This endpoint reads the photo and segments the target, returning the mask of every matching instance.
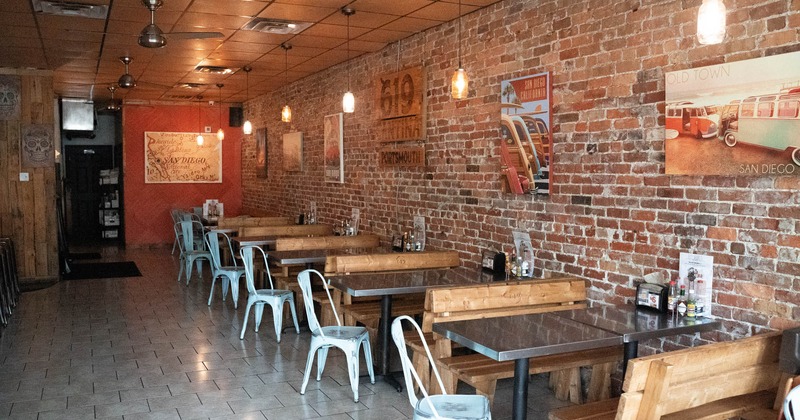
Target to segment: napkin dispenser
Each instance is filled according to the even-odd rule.
[[[645,281],[637,284],[636,291],[636,308],[646,308],[662,312],[667,312],[667,306],[669,287],[663,283],[661,273],[655,273],[645,276]]]

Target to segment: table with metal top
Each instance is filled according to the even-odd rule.
[[[624,379],[628,360],[638,357],[638,342],[643,340],[683,334],[691,334],[719,329],[721,323],[713,318],[703,317],[698,318],[680,317],[647,309],[638,309],[632,305],[617,306],[603,305],[597,305],[591,308],[556,312],[557,315],[571,319],[575,321],[614,333],[622,336],[624,345],[623,374]]]
[[[312,268],[316,265],[325,263],[328,256],[345,255],[355,255],[371,253],[384,253],[391,252],[387,249],[379,247],[377,248],[356,248],[334,249],[299,250],[285,251],[271,251],[268,255],[269,260],[274,264],[281,267],[298,266],[304,266],[307,268]]]
[[[278,236],[240,236],[238,237],[232,237],[230,240],[240,247],[245,246],[263,246],[270,247],[274,246],[277,240]]]
[[[552,313],[532,314],[437,323],[433,323],[433,331],[472,350],[498,361],[515,361],[512,415],[513,420],[520,420],[527,418],[527,409],[529,358],[539,356],[558,354],[611,346],[622,344],[622,336]]]
[[[460,267],[452,269],[433,269],[397,272],[375,272],[369,273],[331,276],[330,281],[332,286],[354,297],[379,296],[381,300],[381,317],[379,327],[379,338],[381,359],[378,368],[378,373],[398,390],[403,388],[389,375],[390,357],[390,328],[392,309],[392,299],[394,295],[422,293],[430,288],[492,281],[496,279],[490,274],[478,269]]]

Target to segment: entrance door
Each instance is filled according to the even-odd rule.
[[[102,196],[100,191],[99,178],[100,170],[111,169],[113,164],[112,155],[112,146],[66,146],[65,150],[66,160],[66,194],[68,198],[68,239],[70,243],[81,244],[86,243],[99,242],[101,238],[101,227],[99,221],[99,212]]]

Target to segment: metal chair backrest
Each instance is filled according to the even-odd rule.
[[[298,275],[298,281],[303,297],[309,328],[313,332],[317,332],[324,337],[322,329],[314,310],[314,303],[311,285],[311,273],[315,274],[322,280],[327,297],[338,326],[342,326],[330,293],[330,283],[319,271],[311,269],[302,270]]]
[[[183,240],[184,250],[189,251],[199,251],[203,249],[196,249],[194,240],[196,232],[202,232],[203,228],[202,223],[195,221],[187,221],[185,220],[180,222],[182,236]]]
[[[439,414],[429,399],[429,395],[423,384],[423,382],[414,368],[408,354],[406,347],[402,321],[408,321],[418,333],[425,350],[431,370],[435,377],[443,394],[446,395],[445,388],[425,338],[421,329],[414,319],[406,315],[403,315],[396,318],[393,322],[391,328],[392,337],[399,352],[408,396],[412,407],[417,407],[419,400],[414,391],[412,379],[416,383],[428,404],[431,411],[436,419],[440,418]]]
[[[797,386],[789,392],[784,400],[783,407],[783,415],[786,420],[800,420],[800,386]]]
[[[233,255],[233,248],[229,237],[226,233],[212,230],[212,231],[207,232],[205,236],[206,244],[211,254],[213,267],[217,270],[221,269],[223,265],[221,257],[220,244],[219,236],[224,237],[224,241],[228,248],[229,255]],[[232,258],[234,267],[237,266],[235,258]]]
[[[255,252],[254,249],[258,250],[261,254],[264,262],[264,266],[269,284],[270,289],[274,289],[273,283],[267,260],[267,256],[263,249],[258,246],[244,246],[240,248],[240,253],[245,271],[245,276],[248,292],[252,294],[256,294],[257,290],[255,286],[254,257]]]

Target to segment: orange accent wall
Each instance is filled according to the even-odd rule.
[[[242,199],[241,176],[241,144],[243,135],[240,127],[228,127],[228,108],[223,106],[222,121],[225,136],[223,143],[223,164],[222,183],[208,184],[198,183],[144,184],[144,131],[169,132],[198,132],[200,125],[213,127],[211,135],[215,135],[220,123],[219,107],[202,106],[200,120],[198,120],[198,106],[130,105],[123,106],[122,130],[123,134],[124,207],[125,240],[127,246],[143,246],[159,244],[171,244],[174,238],[170,213],[171,208],[190,209],[195,206],[200,206],[206,199],[217,198],[224,204],[225,215],[239,215],[241,208]]]

